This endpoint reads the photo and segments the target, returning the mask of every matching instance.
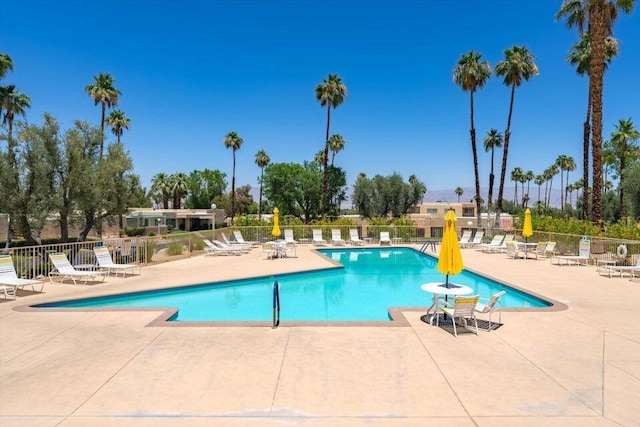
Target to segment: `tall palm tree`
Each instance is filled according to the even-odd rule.
[[[545,172],[549,178],[549,189],[546,204],[549,208],[551,201],[552,191],[553,177],[559,173],[558,165],[554,163],[550,166],[549,167]]]
[[[113,110],[110,114],[105,123],[112,128],[112,132],[117,138],[117,142],[120,143],[120,139],[123,133],[124,128],[128,130],[130,123],[130,119],[126,117],[124,113],[120,110]]]
[[[588,76],[591,58],[591,46],[589,33],[584,32],[580,36],[580,40],[570,48],[567,59],[570,64],[576,67],[577,74],[581,76]],[[586,118],[583,127],[583,194],[588,194],[589,174],[589,154],[591,127],[591,112],[592,108],[591,97],[591,92],[588,93]],[[618,53],[618,48],[617,39],[608,36],[605,42],[606,47],[605,58],[605,68]],[[589,199],[583,196],[583,217],[588,219],[589,213]]]
[[[527,184],[527,190],[526,194],[529,195],[530,193],[530,182],[535,179],[533,178],[535,177],[533,171],[529,170],[524,174],[524,178]],[[523,191],[524,193],[524,189],[523,187]]]
[[[568,156],[565,163],[564,168],[564,169],[566,173],[566,182],[568,186],[569,184],[569,173],[575,170],[577,166],[573,157],[569,156]],[[565,194],[564,199],[565,205],[567,202],[567,191],[565,188]]]
[[[502,201],[507,167],[508,151],[511,133],[510,129],[514,103],[515,89],[521,85],[523,81],[527,81],[531,78],[538,75],[538,69],[534,61],[534,57],[525,46],[513,46],[512,48],[505,50],[505,59],[497,64],[495,71],[496,75],[504,77],[503,83],[507,86],[511,87],[510,103],[506,131],[505,129],[501,174],[496,211],[496,227],[499,226],[499,218],[502,211]]]
[[[343,103],[344,99],[347,95],[347,89],[342,80],[337,74],[329,74],[322,82],[315,87],[316,98],[322,107],[327,107],[327,122],[325,143],[324,150],[323,175],[322,215],[326,215],[327,209],[328,156],[329,148],[329,138],[331,109],[334,109]]]
[[[262,207],[263,185],[263,175],[264,169],[270,162],[270,158],[266,152],[261,149],[256,153],[255,158],[255,162],[257,166],[261,169],[260,182],[259,204],[258,219],[261,222]]]
[[[457,195],[457,202],[460,203],[460,198],[463,194],[464,191],[463,190],[461,187],[457,187],[455,190],[455,194]]]
[[[161,172],[153,176],[151,184],[151,191],[161,193],[163,205],[163,209],[169,209],[169,197],[171,189],[171,184],[169,176],[165,173]]]
[[[120,91],[114,87],[115,79],[109,74],[100,73],[100,74],[94,77],[94,83],[86,86],[85,90],[90,97],[94,100],[94,105],[101,104],[101,128],[104,135],[104,133],[106,107],[118,106]],[[100,156],[102,159],[103,153],[103,146],[104,136],[100,146]]]
[[[324,150],[319,150],[314,157],[314,161],[320,165],[323,165],[326,157],[325,156]]]
[[[329,139],[328,145],[332,153],[331,162],[331,166],[335,165],[334,164],[334,160],[335,156],[338,152],[343,150],[346,142],[340,134],[333,134]]]
[[[453,76],[454,83],[461,87],[464,92],[469,92],[470,96],[470,133],[475,175],[475,196],[477,219],[477,224],[481,225],[480,186],[477,151],[476,144],[476,133],[474,125],[474,94],[478,89],[482,89],[491,75],[492,70],[488,61],[481,61],[482,54],[471,51],[466,54],[463,54],[457,63]]]
[[[611,143],[614,149],[615,154],[619,161],[619,181],[620,213],[621,217],[625,217],[624,192],[624,188],[623,183],[627,159],[632,156],[637,160],[637,147],[633,146],[633,143],[640,138],[640,134],[630,118],[626,120],[620,119],[618,124],[614,125],[615,130],[611,135]]]
[[[516,167],[512,170],[511,175],[511,179],[515,184],[514,197],[513,202],[514,200],[514,205],[517,205],[518,195],[518,182],[522,182],[521,181],[523,175],[523,171],[520,167]]]
[[[503,143],[503,135],[494,128],[493,128],[488,131],[486,136],[483,138],[483,142],[486,153],[487,152],[491,151],[491,166],[489,178],[489,189],[488,193],[487,214],[488,212],[487,224],[491,223],[490,222],[490,210],[492,201],[494,181],[495,177],[494,172],[494,150],[497,148],[501,148]]]
[[[545,178],[544,175],[536,175],[534,179],[534,184],[538,186],[538,193],[537,202],[540,202],[541,188],[542,184],[546,183],[545,182]]]
[[[4,114],[2,120],[2,124],[8,127],[9,146],[13,148],[12,137],[13,124],[16,116],[26,116],[26,109],[31,108],[31,101],[30,97],[16,89],[14,84],[4,87],[0,93],[0,105],[2,105],[4,109]]]
[[[0,53],[0,79],[4,78],[6,75],[7,71],[13,71],[13,62],[11,58],[8,54],[2,53]]]
[[[170,183],[170,189],[173,195],[173,209],[180,209],[182,197],[186,194],[188,187],[188,176],[182,172],[171,175],[169,179]]]
[[[561,188],[561,200],[560,202],[561,206],[561,210],[564,210],[564,203],[565,203],[563,195],[564,195],[564,181],[563,176],[564,178],[563,172],[567,169],[564,167],[566,167],[568,160],[568,156],[564,154],[562,154],[557,157],[555,163],[560,171],[561,183],[560,190]]]
[[[592,144],[593,166],[592,221],[597,224],[601,223],[602,215],[602,167],[603,163],[602,154],[603,143],[602,134],[602,108],[603,90],[606,56],[606,37],[612,35],[613,26],[620,12],[631,13],[636,0],[564,0],[557,15],[558,18],[566,18],[566,26],[571,27],[577,26],[581,34],[586,24],[591,40],[591,55],[589,69],[589,88],[592,110]]]
[[[234,219],[235,213],[235,179],[236,157],[236,151],[240,148],[243,143],[243,139],[239,136],[237,132],[231,131],[225,137],[223,141],[224,144],[227,149],[231,148],[233,155],[232,184],[231,199],[231,213],[230,213],[232,224]]]

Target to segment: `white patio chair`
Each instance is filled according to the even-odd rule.
[[[49,257],[54,267],[54,269],[49,272],[49,278],[52,283],[54,277],[59,277],[62,283],[65,279],[69,279],[73,281],[74,285],[77,285],[77,280],[81,280],[84,279],[84,284],[87,284],[89,280],[98,281],[97,277],[101,277],[100,281],[104,281],[104,275],[102,272],[88,271],[78,271],[71,265],[65,253],[51,253]]]
[[[314,229],[312,230],[313,234],[312,243],[316,245],[326,245],[327,241],[322,237],[322,230],[320,229]]]
[[[478,334],[478,329],[477,320],[475,316],[475,308],[480,296],[478,295],[466,297],[459,296],[455,297],[453,307],[442,307],[444,314],[452,318],[452,322],[455,336],[457,337],[457,330],[456,325],[457,321],[462,321],[461,326],[472,331],[469,326],[468,321],[473,320],[475,327],[475,333]]]
[[[0,255],[0,285],[12,287],[14,292],[13,293],[15,298],[17,288],[23,288],[29,285],[35,292],[35,286],[40,284],[40,291],[41,293],[44,286],[44,282],[39,280],[27,279],[18,278],[12,258],[10,255]],[[4,289],[5,298],[10,290],[11,289]]]
[[[125,278],[127,270],[131,270],[131,273],[134,274],[136,269],[139,275],[140,273],[140,266],[137,264],[122,264],[114,263],[108,248],[106,247],[95,247],[94,251],[99,268],[108,273],[106,274],[110,274],[114,271],[117,278],[118,272],[122,272]]]
[[[502,304],[500,300],[501,297],[507,293],[505,291],[501,291],[491,296],[486,304],[480,302],[476,303],[475,310],[477,313],[488,314],[489,316],[488,320],[489,324],[489,328],[488,331],[491,332],[492,328],[492,314],[498,311],[499,317],[498,323],[501,323],[501,308]]]
[[[341,231],[338,229],[332,229],[332,234],[331,243],[334,245],[345,245],[346,241],[341,237]]]
[[[364,245],[365,241],[362,239],[360,237],[357,229],[350,229],[349,232],[350,233],[350,237],[349,242],[353,245]]]

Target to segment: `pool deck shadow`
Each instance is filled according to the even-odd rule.
[[[43,302],[300,271],[335,266],[328,258],[319,256],[311,245],[300,245],[295,259],[263,260],[259,249],[239,257],[197,257],[143,268],[141,276],[110,278],[98,285],[46,284],[43,293],[19,296],[17,300],[0,303],[0,425],[61,426],[176,426],[252,426],[295,424],[315,426],[413,426],[443,423],[454,426],[576,426],[639,425],[636,408],[640,389],[640,332],[635,328],[640,282],[599,276],[594,266],[570,267],[551,265],[548,259],[513,260],[501,255],[462,250],[465,267],[567,305],[564,310],[504,311],[500,328],[477,335],[464,331],[456,338],[449,331],[422,322],[427,300],[420,309],[401,310],[407,324],[403,327],[352,326],[336,327],[297,326],[209,327],[146,327],[159,317],[160,311],[33,311],[17,308]]]

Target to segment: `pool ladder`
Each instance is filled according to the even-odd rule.
[[[273,285],[273,317],[272,328],[276,328],[279,326],[280,318],[280,306],[279,289],[279,285],[276,280]]]

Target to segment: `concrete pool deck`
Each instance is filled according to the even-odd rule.
[[[503,312],[502,327],[490,333],[480,331],[479,336],[462,331],[456,339],[450,331],[423,323],[420,318],[424,311],[404,310],[407,327],[346,326],[342,327],[170,327],[146,326],[160,315],[160,311],[87,311],[41,312],[13,310],[17,307],[48,301],[329,267],[331,262],[313,252],[314,246],[300,245],[297,258],[263,260],[260,248],[240,257],[196,257],[142,268],[141,276],[112,278],[94,285],[46,284],[42,294],[24,295],[13,301],[0,303],[0,426],[63,426],[253,426],[303,424],[311,426],[420,426],[443,422],[451,426],[627,426],[640,425],[637,409],[640,393],[640,332],[635,324],[640,303],[640,282],[600,276],[594,266],[552,266],[548,260],[511,260],[500,254],[488,254],[463,249],[465,267],[568,305],[564,311]]]

